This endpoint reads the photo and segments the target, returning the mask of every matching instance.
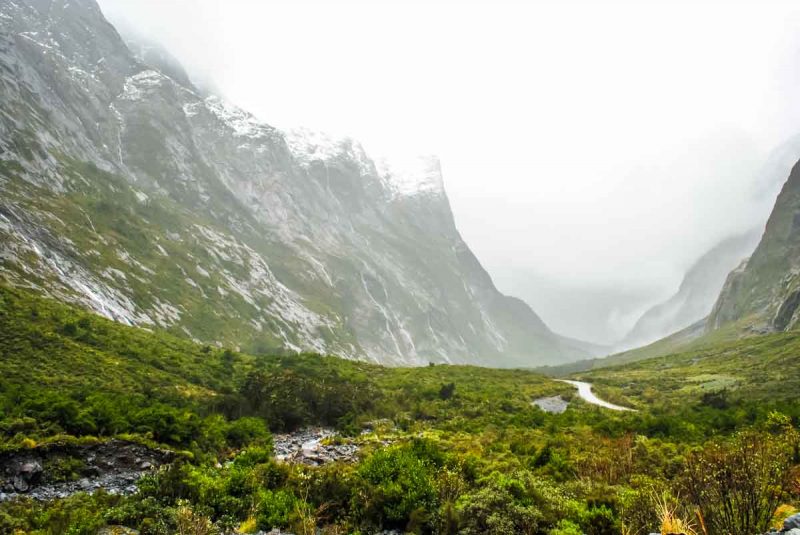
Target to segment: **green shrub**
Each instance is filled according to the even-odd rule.
[[[540,511],[533,506],[517,500],[509,489],[499,484],[493,484],[487,487],[481,488],[462,497],[458,503],[458,513],[462,521],[460,533],[464,535],[514,535],[520,533],[536,533],[542,523],[543,517]]]
[[[585,535],[620,535],[620,527],[619,522],[614,513],[611,509],[605,506],[591,508],[584,514],[580,524],[583,526]]]
[[[741,433],[729,441],[714,441],[689,457],[686,469],[685,483],[688,496],[701,512],[710,531],[716,533],[755,533],[767,531],[775,511],[782,501],[791,484],[791,470],[792,450],[787,437],[765,436],[757,432]]]
[[[364,500],[363,505],[357,502],[356,507],[364,506],[363,513],[367,519],[377,525],[381,525],[384,521],[388,526],[405,527],[409,522],[413,513],[419,515],[418,509],[429,512],[434,511],[437,499],[435,484],[434,467],[429,459],[419,457],[413,446],[401,446],[377,451],[360,465],[357,472],[361,483],[361,490],[357,501]]]
[[[561,520],[557,526],[548,531],[548,535],[584,535],[584,532],[579,525],[569,520]]]
[[[299,504],[297,497],[285,490],[264,490],[259,494],[258,507],[257,522],[259,529],[268,530],[275,528],[281,528],[289,526],[293,514],[296,510]]]

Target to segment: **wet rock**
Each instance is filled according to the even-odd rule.
[[[26,480],[16,475],[13,479],[13,488],[19,492],[27,492],[30,488],[30,484]]]
[[[788,531],[794,529],[800,529],[800,513],[788,517],[784,522],[783,530]],[[794,535],[796,534],[791,534]]]
[[[26,492],[37,483],[41,476],[43,469],[41,464],[36,460],[21,460],[11,465],[10,470],[12,474],[12,485],[14,489],[19,492]]]
[[[328,444],[322,443],[328,439],[336,436],[333,430],[321,428],[308,428],[290,434],[274,435],[273,439],[275,455],[279,461],[317,466],[337,461],[348,462],[353,462],[357,459],[358,447],[354,444],[349,442]]]
[[[93,493],[101,489],[113,494],[129,494],[135,492],[138,479],[147,472],[161,465],[171,462],[176,455],[172,452],[149,448],[139,444],[116,440],[90,445],[51,444],[23,452],[10,452],[0,455],[0,502],[24,496],[43,501],[66,497],[79,492]],[[69,480],[69,474],[58,473],[57,467],[67,460],[78,460],[80,466]]]
[[[19,472],[21,474],[28,478],[34,477],[33,475],[41,473],[43,469],[40,463],[36,461],[30,461],[25,463],[20,467]]]

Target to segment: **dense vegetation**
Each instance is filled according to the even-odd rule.
[[[103,440],[117,436],[183,451],[179,461],[146,477],[133,497],[79,494],[49,503],[20,500],[0,504],[0,532],[93,534],[103,525],[125,525],[146,534],[203,533],[285,527],[296,533],[366,533],[392,528],[417,533],[596,535],[651,532],[688,522],[698,534],[757,533],[799,504],[797,429],[800,415],[797,399],[800,336],[788,334],[756,338],[698,351],[585,374],[608,399],[638,407],[639,413],[615,413],[591,407],[574,398],[571,387],[531,372],[448,366],[394,369],[314,355],[285,356],[251,355],[191,343],[162,333],[126,327],[20,290],[0,286],[0,447],[8,452],[62,442]],[[360,447],[359,462],[309,467],[277,463],[271,455],[271,434],[316,424],[334,427]],[[572,401],[564,414],[547,414],[530,404],[535,398],[559,394]]]

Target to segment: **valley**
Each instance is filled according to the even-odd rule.
[[[709,145],[696,140],[677,151],[694,159],[683,178],[641,146],[648,164],[609,180],[607,162],[625,153],[582,155],[574,147],[586,123],[529,142],[527,123],[518,141],[480,123],[498,117],[507,86],[481,109],[456,107],[450,126],[469,157],[453,166],[433,155],[384,157],[351,138],[304,128],[277,128],[244,109],[156,45],[112,25],[96,0],[0,0],[0,535],[219,535],[279,533],[297,535],[759,535],[800,530],[800,153],[800,136],[791,136],[770,151],[724,135]],[[528,302],[501,292],[460,229],[477,215],[453,212],[452,198],[474,207],[468,194],[451,197],[450,185],[478,175],[482,250],[505,257],[509,273],[536,272],[537,263],[567,266],[558,283],[587,292],[561,300],[548,288],[550,310],[572,309],[584,330],[605,346],[557,333]],[[547,195],[569,199],[568,206],[538,204],[551,220],[533,229],[514,217]],[[257,67],[271,76],[263,94],[295,81],[273,65],[290,48],[263,54]],[[530,177],[520,170],[529,157],[554,175]],[[583,162],[572,183],[557,177],[571,160]],[[551,162],[546,144],[563,139],[570,149]],[[315,79],[312,85],[332,89],[344,80],[339,75]],[[413,141],[435,130],[427,120],[415,125]],[[667,293],[650,291],[671,277],[678,281]],[[501,178],[518,173],[517,184],[503,191]],[[433,92],[444,79],[413,84]],[[737,207],[735,221],[719,222],[731,206]],[[631,317],[643,294],[655,297]],[[481,164],[484,150],[504,160]],[[626,235],[649,225],[638,241]],[[378,108],[403,107],[387,98]]]

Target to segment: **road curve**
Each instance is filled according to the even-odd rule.
[[[574,386],[578,391],[579,396],[588,403],[615,411],[627,411],[636,412],[636,410],[626,407],[624,407],[610,403],[599,398],[592,392],[592,385],[586,382],[570,380],[558,380],[560,381]]]

